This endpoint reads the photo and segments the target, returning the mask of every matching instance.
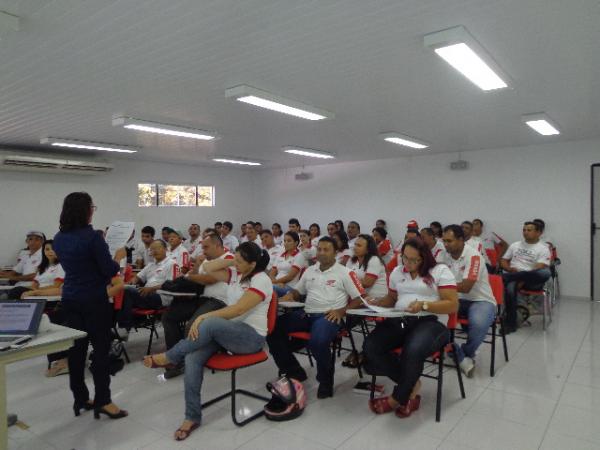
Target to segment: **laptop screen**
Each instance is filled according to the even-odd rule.
[[[0,335],[34,335],[37,333],[41,317],[43,313],[45,302],[44,300],[21,300],[19,301],[0,301]]]

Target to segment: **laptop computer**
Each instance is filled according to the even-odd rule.
[[[0,301],[0,351],[5,350],[12,347],[26,342],[32,338],[37,334],[43,312],[44,312],[45,300],[41,299],[37,300]]]

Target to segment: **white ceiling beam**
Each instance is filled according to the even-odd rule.
[[[20,31],[20,18],[18,17],[2,11],[0,11],[0,32],[9,31]]]

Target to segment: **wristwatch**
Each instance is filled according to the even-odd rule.
[[[422,305],[422,310],[424,311],[428,311],[429,309],[429,303],[427,302],[423,302]]]

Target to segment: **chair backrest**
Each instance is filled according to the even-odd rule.
[[[127,264],[123,271],[123,278],[126,283],[130,281],[134,278],[133,269],[131,265],[129,264]]]
[[[504,289],[502,277],[499,275],[488,275],[489,283],[493,294],[496,301],[497,305],[502,305],[503,301]]]
[[[486,253],[487,256],[490,262],[491,266],[496,267],[498,263],[498,255],[495,249],[485,249]]]
[[[123,290],[113,297],[113,309],[116,311],[120,311],[122,308],[123,301],[124,295],[125,290]]]
[[[267,314],[267,333],[270,335],[274,329],[278,313],[278,300],[277,293],[273,292],[269,307]]]
[[[447,328],[452,331],[456,329],[457,328],[458,318],[458,313],[456,312],[448,315]]]

